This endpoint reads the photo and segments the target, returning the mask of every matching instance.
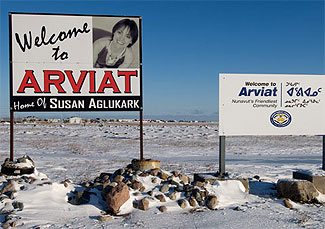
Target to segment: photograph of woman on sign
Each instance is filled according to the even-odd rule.
[[[138,68],[140,64],[139,63],[139,47],[138,40],[139,32],[137,23],[132,19],[111,18],[95,17],[93,20],[93,67],[96,68]],[[112,29],[103,29],[106,28],[112,27]],[[113,21],[115,23],[111,26]]]

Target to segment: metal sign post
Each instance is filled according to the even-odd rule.
[[[14,161],[14,112],[12,111],[10,111],[10,161]]]
[[[143,111],[141,108],[140,113],[140,161],[143,161],[144,157],[143,159]]]
[[[222,176],[225,174],[225,136],[219,136],[219,175]]]
[[[323,164],[322,169],[325,170],[325,135],[323,135]]]

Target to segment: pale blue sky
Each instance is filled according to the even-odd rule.
[[[145,117],[218,120],[218,73],[269,73],[298,74],[325,74],[324,39],[324,1],[120,1],[20,1],[2,1],[0,6],[1,10],[0,24],[1,32],[0,58],[1,62],[0,81],[0,94],[1,98],[0,111],[0,117],[7,117],[9,113],[9,33],[8,12],[54,13],[65,14],[113,15],[121,15],[142,16],[143,34],[143,83],[144,113]],[[92,115],[109,116],[117,113],[96,113]],[[129,113],[126,115],[137,115],[137,113]],[[28,115],[21,112],[20,116]],[[42,116],[41,112],[35,115]]]

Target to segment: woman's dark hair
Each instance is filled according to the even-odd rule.
[[[132,38],[132,43],[127,46],[130,47],[137,41],[138,37],[138,29],[137,24],[132,20],[128,19],[124,19],[122,20],[121,20],[115,24],[112,30],[112,38],[114,35],[115,31],[119,29],[120,28],[125,27],[129,27],[130,31],[130,34]]]

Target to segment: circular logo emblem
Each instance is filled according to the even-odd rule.
[[[291,116],[288,112],[281,110],[280,110],[271,114],[270,119],[271,122],[274,126],[279,127],[284,127],[288,126],[291,122]]]

